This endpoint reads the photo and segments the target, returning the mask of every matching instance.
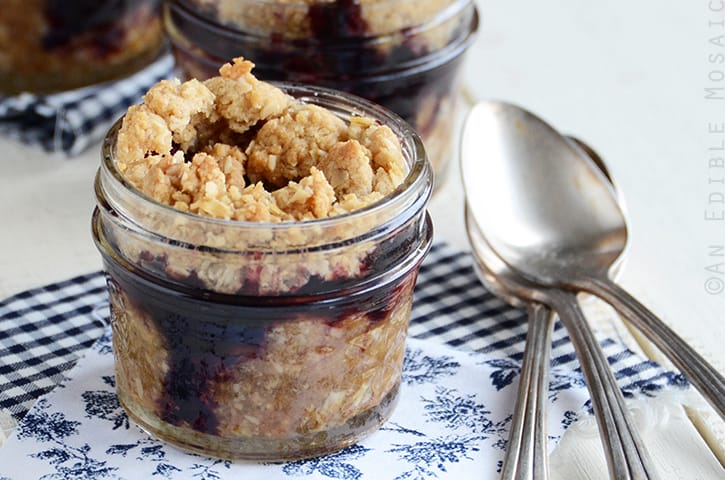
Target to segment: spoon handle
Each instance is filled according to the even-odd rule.
[[[602,350],[580,308],[574,293],[562,290],[552,289],[547,291],[550,305],[558,314],[572,341],[586,379],[608,464],[611,478],[618,480],[629,479],[634,480],[658,478],[647,453],[627,409],[621,392]]]
[[[538,393],[535,409],[536,413],[533,417],[535,421],[535,427],[533,465],[534,480],[547,480],[549,471],[548,452],[547,408],[549,401],[549,369],[551,361],[551,340],[554,322],[554,312],[548,307],[544,307],[533,320],[540,325],[534,334],[537,341],[535,349],[539,352],[537,366],[538,373],[531,374],[538,383]]]
[[[548,401],[548,379],[553,321],[553,314],[549,308],[539,303],[529,303],[528,308],[528,328],[518,392],[509,439],[500,480],[545,480],[549,478],[548,463],[546,418],[546,408]]]
[[[646,336],[656,347],[660,349],[709,402],[722,418],[725,419],[725,378],[710,364],[660,319],[623,288],[607,278],[588,278],[576,281],[576,287],[590,292],[601,298],[613,306],[627,320]]]

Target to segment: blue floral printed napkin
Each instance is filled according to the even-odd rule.
[[[123,79],[83,88],[49,95],[35,95],[27,93],[9,97],[0,97],[0,132],[27,144],[39,147],[48,152],[60,153],[70,157],[78,154],[95,142],[99,141],[110,127],[126,110],[131,105],[140,101],[143,94],[156,82],[172,75],[173,61],[172,56],[167,54],[143,70]]]

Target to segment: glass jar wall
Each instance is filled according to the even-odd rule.
[[[433,231],[425,209],[432,187],[431,171],[420,139],[405,122],[380,107],[348,95],[319,88],[283,85],[284,90],[305,102],[325,107],[347,121],[353,115],[369,116],[392,129],[400,141],[409,173],[401,186],[378,202],[346,214],[318,220],[272,223],[234,221],[198,216],[156,203],[130,186],[118,171],[114,159],[118,125],[108,135],[96,184],[98,204],[93,217],[93,232],[108,275],[118,397],[131,418],[157,437],[194,452],[225,458],[280,460],[313,456],[343,448],[380,426],[392,413],[398,394],[414,285],[420,263],[429,249]]]

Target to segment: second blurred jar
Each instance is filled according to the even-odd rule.
[[[48,93],[76,88],[129,75],[140,69],[158,57],[163,47],[163,35],[160,18],[160,0],[112,0],[108,1],[88,0],[3,0],[0,10],[0,94],[15,94],[25,91],[36,93]]]
[[[451,152],[459,84],[458,78],[465,52],[472,42],[478,27],[478,16],[473,0],[167,0],[164,10],[164,22],[176,59],[179,73],[186,78],[207,78],[215,75],[220,65],[234,57],[241,55],[255,62],[257,75],[264,80],[296,81],[343,90],[366,98],[387,107],[400,115],[412,125],[422,137],[440,186]]]

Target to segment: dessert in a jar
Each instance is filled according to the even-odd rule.
[[[119,0],[109,1],[87,0],[3,0],[0,10],[0,95],[16,94],[21,92],[48,93],[72,89],[121,77],[134,73],[154,60],[162,51],[164,42],[160,16],[160,0]]]
[[[473,0],[294,0],[169,0],[164,6],[164,24],[181,74],[191,78],[206,78],[215,74],[216,66],[240,54],[256,63],[256,76],[265,80],[304,82],[347,91],[382,105],[402,116],[422,137],[437,177],[436,184],[441,183],[451,156],[455,133],[457,100],[460,88],[459,75],[465,53],[475,37],[478,26],[478,16]]]
[[[109,286],[118,397],[130,417],[153,435],[190,451],[225,458],[277,460],[310,457],[343,448],[375,429],[391,415],[399,393],[413,290],[419,266],[431,245],[432,227],[425,210],[432,186],[432,174],[420,139],[400,117],[363,99],[323,88],[264,83],[251,74],[252,63],[239,59],[220,68],[220,75],[205,81],[161,81],[108,133],[96,182],[97,207],[93,217],[94,238],[103,258]]]

